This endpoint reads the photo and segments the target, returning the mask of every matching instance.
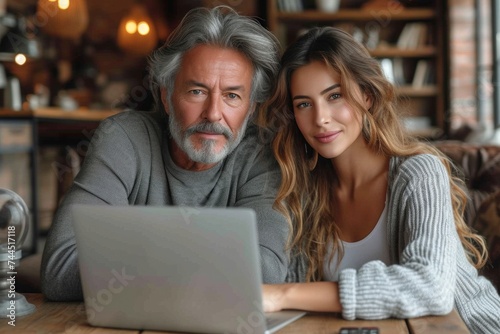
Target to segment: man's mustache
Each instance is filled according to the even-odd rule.
[[[232,139],[233,135],[233,133],[226,127],[218,123],[213,123],[204,121],[204,122],[199,123],[190,127],[186,129],[186,135],[189,136],[197,132],[206,132],[224,135],[227,139]]]

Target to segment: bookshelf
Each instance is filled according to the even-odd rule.
[[[342,1],[340,9],[333,13],[322,12],[316,9],[313,2],[301,1],[300,10],[289,11],[282,7],[282,1],[270,0],[267,4],[267,24],[270,31],[274,33],[285,47],[301,33],[311,27],[329,25],[338,27],[349,32],[369,49],[372,56],[380,60],[390,72],[386,76],[393,79],[400,102],[401,110],[405,117],[414,118],[409,120],[408,124],[428,124],[427,128],[410,129],[417,133],[432,134],[433,138],[448,133],[447,109],[449,111],[449,84],[446,66],[448,55],[447,42],[446,1],[428,0],[419,2],[409,1],[377,1],[378,7],[365,7],[366,1],[347,7],[352,2]]]

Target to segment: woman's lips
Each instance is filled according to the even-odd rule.
[[[331,142],[335,139],[337,138],[340,133],[340,131],[336,131],[334,132],[327,132],[319,134],[315,136],[316,140],[317,140],[322,143],[327,143]]]

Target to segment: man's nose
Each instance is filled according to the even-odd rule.
[[[222,114],[221,110],[220,101],[220,99],[216,98],[218,97],[210,96],[205,102],[204,108],[202,116],[205,119],[210,122],[217,122],[221,120],[222,118]]]

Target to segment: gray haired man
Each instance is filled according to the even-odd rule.
[[[213,9],[200,8],[190,11],[169,37],[164,46],[155,51],[150,59],[151,88],[155,96],[156,106],[153,112],[125,111],[102,122],[94,136],[82,167],[71,188],[58,208],[45,246],[42,263],[42,291],[48,299],[57,301],[82,300],[82,295],[70,206],[76,203],[114,205],[168,205],[252,208],[257,214],[263,283],[283,283],[287,272],[288,260],[285,248],[289,229],[285,218],[272,207],[280,180],[280,171],[268,145],[259,139],[252,117],[268,97],[278,68],[279,44],[274,36],[253,19],[239,15],[229,8],[221,6]]]

